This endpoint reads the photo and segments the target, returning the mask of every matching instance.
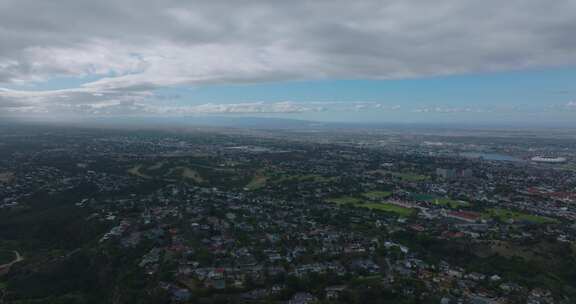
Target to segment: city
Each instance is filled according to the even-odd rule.
[[[187,303],[267,302],[308,303],[360,303],[386,301],[397,303],[570,303],[575,298],[576,252],[576,178],[575,139],[560,135],[553,139],[513,134],[504,140],[499,130],[490,136],[432,134],[357,130],[348,132],[324,130],[304,135],[298,130],[192,130],[188,131],[43,128],[31,126],[1,131],[0,248],[18,253],[18,260],[0,273],[1,288],[4,298],[17,303],[41,299],[55,303],[80,303],[101,297],[129,304],[137,301]],[[16,257],[6,256],[7,264]]]
[[[289,0],[0,0],[0,304],[563,304],[576,304],[576,0]]]

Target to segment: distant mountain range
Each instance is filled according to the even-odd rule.
[[[258,117],[218,116],[205,116],[171,117],[149,116],[121,116],[99,117],[86,117],[71,119],[45,119],[41,117],[34,117],[30,119],[9,119],[1,116],[0,124],[38,124],[67,125],[89,127],[124,127],[135,128],[198,127],[230,128],[253,129],[322,130],[347,129],[353,130],[366,129],[413,130],[434,130],[438,131],[477,130],[555,130],[561,132],[573,132],[576,126],[560,124],[554,125],[533,123],[529,124],[520,124],[516,123],[502,124],[486,123],[482,124],[474,123],[467,124],[459,123],[421,123],[377,122],[360,123],[356,122],[324,122],[284,118]]]

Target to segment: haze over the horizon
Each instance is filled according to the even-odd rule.
[[[57,120],[80,119],[87,117],[150,116],[165,118],[194,115],[222,115],[293,118],[318,121],[377,122],[557,123],[576,124],[576,0],[514,0],[510,1],[412,0],[304,1],[221,0],[203,1],[106,0],[96,1],[60,0],[51,1],[1,0],[0,5],[0,117],[45,117]]]

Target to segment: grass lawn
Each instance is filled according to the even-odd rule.
[[[408,208],[403,207],[392,204],[386,203],[381,204],[379,203],[367,203],[369,204],[364,204],[356,205],[356,206],[370,209],[377,210],[394,213],[400,216],[407,217],[413,214],[415,211],[414,209]]]
[[[152,179],[156,178],[168,180],[169,177],[172,178],[190,179],[198,183],[202,183],[206,181],[197,171],[185,166],[176,166],[168,168],[166,161],[161,161],[151,166],[147,167],[141,164],[139,164],[127,170],[128,173],[135,176],[146,179]]]
[[[462,207],[466,207],[471,205],[467,202],[466,201],[454,200],[446,198],[440,198],[438,199],[434,199],[433,202],[434,204],[442,206],[446,206],[455,209]]]
[[[527,221],[540,224],[549,223],[554,223],[558,221],[554,219],[542,216],[534,215],[529,214],[505,209],[495,208],[486,210],[483,214],[484,216],[505,221],[512,219],[516,221]]]
[[[392,192],[388,191],[371,191],[361,194],[365,197],[369,199],[375,200],[387,198],[391,196],[392,194]]]
[[[370,276],[361,276],[354,279],[353,280],[354,283],[357,284],[365,284],[382,280],[382,275],[372,275]]]
[[[149,167],[148,170],[158,170],[162,168],[166,163],[166,161],[160,161],[158,162],[152,166]]]
[[[206,181],[202,178],[198,172],[187,167],[176,167],[173,169],[178,170],[180,170],[182,179],[183,178],[191,179],[194,181],[198,183],[202,183]]]
[[[435,196],[426,194],[413,194],[411,195],[412,199],[419,201],[430,201],[428,202],[435,200],[436,198]]]
[[[250,190],[255,190],[265,186],[269,178],[263,174],[257,173],[252,179],[246,186],[247,189]]]
[[[373,210],[376,210],[393,213],[403,217],[407,217],[413,214],[415,211],[414,209],[408,208],[403,207],[388,203],[367,203],[363,200],[355,197],[346,196],[337,198],[327,199],[327,201],[341,205],[350,205],[356,207],[365,208]]]
[[[15,259],[15,255],[14,252],[7,250],[0,250],[0,265],[6,264],[11,262]]]
[[[292,182],[317,182],[321,183],[328,182],[332,181],[336,179],[335,177],[325,177],[320,175],[312,174],[307,174],[305,175],[286,175],[273,178],[272,181],[278,183],[287,182],[285,181]]]
[[[136,165],[128,170],[128,173],[139,177],[147,179],[151,179],[152,177],[148,175],[144,174],[140,171],[142,169],[143,165]]]
[[[373,170],[375,171],[370,171],[370,173],[378,173],[383,175],[387,175],[388,174],[401,179],[405,181],[414,182],[429,180],[431,178],[428,176],[414,173],[406,172],[399,172],[383,170]]]
[[[576,164],[572,163],[568,164],[566,164],[561,167],[562,169],[572,171],[576,171]]]
[[[358,198],[346,196],[345,197],[333,198],[326,200],[329,202],[335,203],[338,204],[361,204],[362,202],[362,200]]]

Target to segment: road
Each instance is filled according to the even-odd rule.
[[[24,258],[18,251],[14,250],[13,252],[15,256],[15,259],[11,262],[6,264],[0,265],[0,276],[6,274],[10,270],[11,266],[24,260]]]

